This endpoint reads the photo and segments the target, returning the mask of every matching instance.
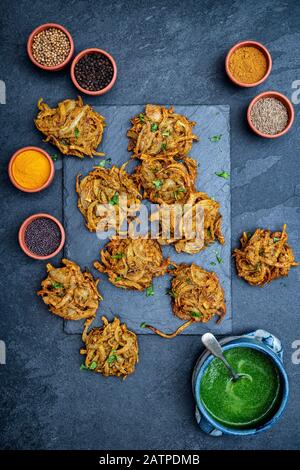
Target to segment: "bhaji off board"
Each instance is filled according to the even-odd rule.
[[[223,217],[222,229],[226,242],[222,247],[217,241],[201,252],[194,255],[182,253],[178,254],[172,246],[163,246],[163,254],[177,263],[195,263],[210,271],[215,271],[225,292],[227,311],[226,317],[219,326],[212,319],[208,324],[196,323],[182,333],[197,335],[209,330],[219,334],[229,334],[232,330],[231,285],[231,228],[230,179],[223,179],[215,174],[224,171],[230,172],[230,133],[229,106],[203,106],[199,105],[187,106],[174,106],[175,112],[186,115],[189,120],[197,122],[193,130],[200,140],[194,143],[190,155],[198,162],[197,190],[207,192],[209,196],[220,202],[220,211]],[[150,330],[141,328],[141,323],[146,322],[166,332],[174,332],[183,322],[172,313],[170,296],[165,293],[170,287],[170,276],[156,277],[153,282],[154,296],[147,297],[145,292],[130,291],[115,287],[107,279],[106,275],[101,274],[93,268],[93,262],[99,259],[99,253],[108,240],[100,240],[85,227],[85,221],[77,206],[77,195],[75,190],[76,176],[80,173],[85,176],[102,158],[96,157],[92,159],[86,158],[82,160],[74,157],[63,158],[64,166],[64,223],[66,234],[65,257],[78,263],[83,268],[88,268],[94,276],[100,278],[99,289],[104,299],[100,305],[94,325],[102,323],[98,320],[104,314],[109,320],[118,315],[131,331],[141,334],[153,334]],[[102,106],[93,108],[105,117],[107,126],[99,150],[104,151],[107,158],[111,158],[111,163],[120,166],[129,159],[131,154],[127,150],[128,140],[126,133],[130,125],[130,119],[143,111],[144,105],[132,106]],[[64,328],[67,334],[81,334],[83,322],[65,321]],[[134,160],[127,166],[127,171],[131,171],[138,162]]]

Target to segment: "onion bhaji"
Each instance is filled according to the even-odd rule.
[[[216,240],[223,245],[225,240],[222,234],[221,227],[222,217],[219,211],[220,204],[216,201],[210,198],[206,193],[200,192],[196,192],[191,194],[186,203],[184,215],[179,204],[169,207],[166,205],[161,205],[160,209],[151,216],[151,221],[159,221],[160,225],[160,232],[158,238],[159,244],[173,244],[177,252],[185,252],[191,254],[197,253],[205,248]],[[170,228],[170,236],[166,237],[164,234],[162,221],[170,220],[170,224],[167,224],[167,228]],[[191,230],[190,232],[183,229],[186,224]],[[198,229],[200,224],[203,228],[203,236],[201,236],[202,230]],[[174,236],[178,234],[179,232],[180,236]],[[201,219],[203,214],[203,220],[198,220]],[[191,223],[189,227],[189,220]]]
[[[116,376],[125,378],[134,372],[136,363],[138,362],[138,345],[137,336],[132,332],[127,329],[126,324],[121,324],[117,317],[111,322],[102,316],[103,326],[99,328],[94,328],[89,332],[87,331],[89,325],[87,322],[81,337],[86,346],[80,350],[80,354],[86,355],[84,368],[101,374],[104,376]]]
[[[82,272],[79,266],[75,263],[66,259],[62,259],[62,263],[64,267],[57,268],[53,267],[50,263],[46,265],[48,276],[41,282],[41,289],[37,294],[42,297],[44,302],[52,313],[68,320],[80,320],[86,318],[95,317],[99,302],[102,298],[97,289],[99,280],[95,280],[89,272]]]
[[[282,231],[273,232],[263,229],[256,229],[252,235],[248,233],[244,232],[240,240],[242,248],[234,250],[234,254],[238,275],[252,285],[257,286],[262,286],[277,278],[287,276],[291,267],[299,265],[295,261],[292,248],[287,244],[288,238],[286,231],[286,225],[284,224]]]
[[[139,187],[144,189],[144,197],[155,203],[161,204],[163,203],[168,204],[185,203],[195,189],[195,183],[197,172],[197,164],[195,160],[189,157],[184,157],[179,160],[171,156],[158,156],[152,157],[148,155],[141,155],[141,164],[136,167],[135,173],[135,177]]]
[[[60,102],[56,108],[50,108],[41,98],[38,102],[38,107],[40,111],[35,120],[35,124],[38,130],[42,132],[46,137],[45,141],[53,144],[64,154],[77,156],[81,158],[85,156],[93,157],[93,155],[105,155],[101,152],[97,152],[96,150],[101,141],[105,124],[104,117],[94,111],[90,105],[84,105],[80,95],[77,100],[69,99]]]
[[[131,120],[132,126],[127,133],[129,140],[128,150],[134,152],[134,156],[138,157],[142,154],[146,154],[150,156],[163,155],[179,155],[177,154],[187,155],[192,147],[193,141],[199,139],[193,133],[193,129],[195,122],[190,121],[183,115],[174,113],[173,108],[168,109],[162,106],[149,104],[145,106],[145,112],[136,116]]]
[[[169,259],[164,259],[162,253],[161,248],[156,240],[144,238],[122,238],[118,239],[116,238],[108,242],[105,247],[100,253],[101,259],[101,263],[95,261],[94,267],[103,273],[107,274],[110,282],[118,287],[126,289],[132,289],[141,291],[151,286],[153,278],[159,276],[163,275],[168,271]]]
[[[169,271],[173,278],[171,282],[171,288],[169,293],[172,298],[172,307],[174,315],[185,321],[174,333],[165,333],[150,325],[142,324],[142,326],[149,329],[160,336],[169,339],[174,338],[185,329],[195,322],[206,323],[217,315],[217,324],[221,321],[226,313],[226,306],[225,302],[224,291],[217,276],[214,272],[208,272],[198,265],[192,264],[183,264],[177,265],[173,263],[174,269]]]
[[[82,178],[82,174],[77,176],[76,189],[78,196],[78,208],[85,218],[87,227],[90,231],[95,232],[104,218],[108,221],[105,230],[113,227],[121,229],[122,224],[126,218],[134,217],[136,211],[140,205],[141,195],[135,182],[132,176],[125,171],[126,162],[121,168],[114,166],[109,169],[97,166],[86,176]],[[98,207],[103,204],[114,209],[110,212],[99,213]],[[126,196],[127,200],[127,206],[123,209],[119,205],[119,199]]]

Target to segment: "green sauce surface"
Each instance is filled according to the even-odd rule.
[[[226,359],[236,372],[244,374],[242,378],[235,382],[231,380],[229,373],[224,364],[217,358],[213,359],[205,371],[202,378],[200,386],[200,396],[202,403],[210,415],[222,424],[229,427],[251,427],[268,417],[274,409],[277,404],[280,392],[280,379],[278,369],[271,359],[266,355],[257,350],[245,347],[235,347],[224,352]]]

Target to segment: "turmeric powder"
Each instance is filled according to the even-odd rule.
[[[229,69],[234,78],[239,81],[246,84],[250,84],[255,83],[261,80],[265,75],[267,71],[267,61],[265,55],[258,48],[250,46],[245,46],[237,49],[233,52],[229,60]]]
[[[42,187],[47,181],[49,177],[51,170],[50,164],[46,156],[42,153],[35,150],[25,150],[18,154],[15,158],[12,165],[12,174],[15,180],[19,185],[25,189],[33,190]]]

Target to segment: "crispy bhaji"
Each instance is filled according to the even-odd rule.
[[[119,168],[115,166],[109,169],[101,167],[96,167],[86,176],[82,178],[81,175],[77,175],[76,189],[78,196],[78,208],[85,218],[87,228],[93,232],[97,230],[102,221],[107,220],[107,226],[101,228],[107,230],[110,228],[122,228],[123,221],[127,218],[134,217],[137,210],[140,204],[141,195],[135,182],[132,176],[125,171],[126,163]],[[119,204],[119,200],[126,197],[126,204],[123,209]],[[98,210],[103,205],[107,205],[107,208],[103,207],[103,211]]]
[[[291,267],[299,265],[295,261],[292,248],[287,244],[288,238],[286,231],[285,223],[281,232],[271,232],[270,230],[258,229],[252,234],[244,232],[240,240],[242,248],[234,250],[234,254],[238,275],[250,284],[255,286],[259,285],[262,286],[277,278],[287,276]]]
[[[64,267],[57,268],[53,267],[50,263],[46,265],[48,275],[41,283],[41,289],[37,294],[42,297],[44,302],[52,313],[68,320],[78,320],[86,318],[95,317],[101,297],[97,289],[99,280],[95,280],[89,272],[82,272],[79,266],[75,263],[66,259],[62,259],[62,263]]]
[[[128,150],[133,151],[135,156],[139,156],[142,154],[146,154],[150,156],[163,155],[179,155],[177,154],[187,155],[192,147],[193,141],[199,139],[193,133],[193,129],[195,122],[189,121],[186,116],[180,114],[174,113],[173,108],[168,109],[162,106],[148,104],[145,108],[145,112],[136,116],[131,120],[132,126],[127,133],[129,140]]]
[[[160,225],[160,231],[158,239],[159,243],[163,244],[173,244],[177,252],[185,252],[191,254],[196,253],[204,249],[210,244],[217,240],[223,245],[225,241],[221,229],[222,216],[219,211],[220,204],[216,201],[210,198],[206,193],[200,192],[196,192],[191,194],[184,208],[178,204],[170,207],[167,205],[161,205],[160,209],[151,216],[151,221],[159,221]],[[169,224],[162,222],[170,220]]]
[[[93,110],[90,105],[84,105],[80,96],[77,100],[69,99],[60,102],[56,108],[50,108],[41,98],[38,103],[39,112],[35,122],[37,129],[43,133],[46,137],[45,141],[53,144],[64,154],[77,156],[81,158],[85,156],[93,157],[95,155],[104,155],[103,153],[96,150],[101,141],[105,124],[103,116]]]
[[[174,158],[173,156],[158,156],[152,157],[148,155],[141,155],[141,164],[136,167],[135,176],[140,188],[144,188],[144,197],[155,203],[161,204],[163,203],[168,204],[185,203],[195,189],[195,182],[197,174],[197,164],[195,160],[189,157],[184,157],[181,159]]]
[[[100,253],[101,259],[101,263],[97,262],[94,263],[95,268],[102,272],[107,274],[110,282],[116,286],[126,289],[133,289],[141,291],[151,286],[154,277],[163,275],[168,271],[169,259],[164,259],[162,253],[161,248],[156,240],[141,238],[134,239],[130,238],[118,239],[117,238],[110,241]]]
[[[136,335],[127,329],[126,324],[121,324],[117,317],[111,322],[102,316],[103,326],[99,328],[94,328],[89,332],[87,331],[89,325],[87,322],[81,337],[86,346],[80,350],[80,354],[86,355],[84,368],[88,369],[106,376],[116,376],[125,378],[134,372],[136,363],[138,362],[138,343]]]
[[[226,308],[224,292],[217,275],[213,272],[206,271],[201,267],[195,264],[182,264],[178,265],[174,264],[175,269],[169,271],[172,276],[171,287],[169,293],[172,298],[172,307],[174,315],[183,320],[188,320],[173,333],[169,334],[164,333],[148,324],[144,326],[149,328],[158,335],[168,339],[173,338],[190,325],[195,322],[205,323],[211,320],[214,316],[218,316],[217,323],[222,320],[226,313]]]

